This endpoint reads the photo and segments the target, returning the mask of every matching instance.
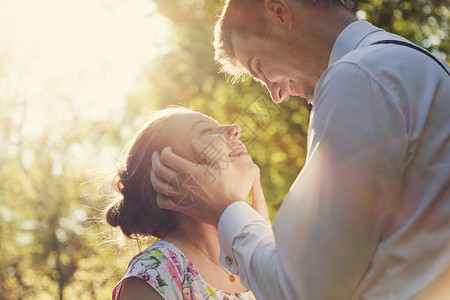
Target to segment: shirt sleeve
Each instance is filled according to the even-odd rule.
[[[381,85],[379,78],[359,65],[345,62],[336,64],[326,72],[318,84],[310,125],[308,155],[305,166],[285,199],[274,223],[276,241],[283,266],[299,299],[351,299],[370,266],[380,242],[387,237],[388,227],[401,192],[400,188],[406,165],[408,142],[407,122],[400,100],[396,98],[394,87]],[[383,248],[377,253],[382,256]]]
[[[239,274],[240,278],[242,284],[251,290],[257,299],[294,299],[291,289],[286,279],[285,274],[279,260],[271,227],[262,217],[245,202],[240,201],[229,205],[220,218],[218,229],[221,248],[219,262],[232,272]]]
[[[273,225],[273,233],[262,221],[252,217],[241,217],[246,213],[250,214],[249,208],[232,206],[223,213],[219,227],[222,251],[233,259],[244,285],[251,289],[259,299],[350,299],[369,266],[389,220],[392,209],[398,196],[407,150],[407,129],[405,118],[399,105],[368,71],[350,63],[332,66],[317,85],[308,139],[308,155],[306,163],[282,204]],[[234,214],[240,216],[234,220],[230,233],[227,228]]]

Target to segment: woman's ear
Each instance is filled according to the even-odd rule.
[[[282,26],[284,26],[289,29],[292,29],[292,18],[293,16],[291,7],[287,0],[265,0],[265,8],[268,14],[272,17],[276,19],[276,22]]]

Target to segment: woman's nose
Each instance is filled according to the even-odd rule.
[[[239,125],[235,124],[233,124],[225,126],[225,130],[224,134],[227,140],[235,140],[240,138],[241,128]]]

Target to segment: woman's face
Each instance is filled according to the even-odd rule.
[[[175,153],[190,161],[203,165],[206,174],[210,175],[212,180],[224,173],[220,171],[227,169],[226,176],[236,176],[238,184],[242,184],[250,190],[253,183],[259,176],[259,170],[248,153],[243,143],[239,140],[241,129],[238,125],[221,125],[213,119],[198,112],[181,112],[172,117],[168,123],[169,133],[169,144]],[[195,152],[192,145],[194,139],[203,145],[203,150],[199,153]],[[248,195],[242,195],[244,198]]]

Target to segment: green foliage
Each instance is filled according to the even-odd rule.
[[[177,45],[177,50],[162,57],[145,70],[153,95],[157,95],[157,100],[162,107],[177,103],[193,107],[197,110],[212,117],[222,124],[238,123],[242,129],[242,139],[261,171],[261,179],[273,217],[304,162],[306,151],[306,136],[309,114],[305,100],[291,99],[280,106],[271,102],[268,92],[257,82],[250,80],[237,84],[231,84],[224,75],[218,72],[219,68],[213,60],[213,30],[216,19],[222,8],[219,1],[208,5],[203,1],[167,1],[159,0],[158,10],[173,22],[173,40]],[[153,84],[155,79],[164,84]],[[129,102],[134,102],[135,98],[130,98]]]
[[[110,235],[106,227],[97,224],[100,209],[108,200],[100,178],[104,175],[89,170],[107,155],[117,157],[136,127],[151,110],[162,108],[172,104],[184,104],[211,116],[223,124],[236,123],[242,127],[242,137],[255,161],[260,166],[262,183],[273,218],[290,186],[305,162],[309,112],[304,100],[293,98],[278,106],[271,102],[267,92],[260,84],[251,80],[231,85],[213,61],[213,24],[222,7],[220,1],[186,0],[155,0],[159,13],[173,21],[172,41],[177,47],[145,68],[139,80],[139,85],[130,95],[122,118],[99,121],[82,120],[76,113],[68,120],[45,130],[39,137],[29,138],[23,133],[24,117],[28,106],[16,99],[0,99],[0,162],[2,166],[0,170],[0,253],[0,299],[109,299],[112,289],[123,273],[130,257],[138,251],[133,243],[111,243],[106,241]],[[402,1],[379,0],[375,1],[347,1],[347,5],[361,16],[365,15],[367,20],[387,30],[404,36],[442,57],[449,53],[448,24],[449,13],[447,1]]]
[[[0,109],[1,139],[8,142],[1,144],[0,195],[0,233],[2,238],[0,242],[1,257],[0,262],[0,299],[64,299],[105,299],[109,297],[114,283],[121,277],[126,260],[119,260],[127,250],[117,250],[111,255],[112,248],[102,245],[99,234],[105,230],[95,225],[101,203],[98,180],[93,182],[99,176],[86,171],[92,164],[91,160],[83,161],[84,155],[93,159],[98,159],[106,145],[117,147],[123,142],[120,138],[120,127],[106,122],[92,124],[81,120],[76,115],[69,121],[61,123],[56,127],[48,128],[38,137],[30,137],[24,134],[25,120],[18,118],[16,111],[26,112],[30,108],[25,105],[14,101],[0,101]],[[128,256],[137,249],[128,250]]]
[[[398,34],[427,49],[440,58],[450,61],[450,40],[448,35],[449,29],[449,21],[450,15],[449,4],[447,0],[434,0],[404,1],[387,0],[367,1],[368,0],[358,1],[349,0],[345,3],[358,15],[363,12],[366,16],[366,20],[390,32]]]

